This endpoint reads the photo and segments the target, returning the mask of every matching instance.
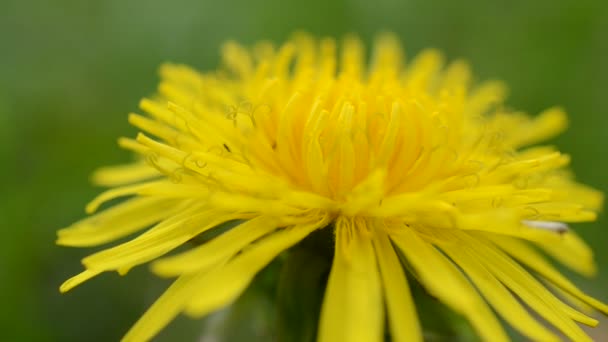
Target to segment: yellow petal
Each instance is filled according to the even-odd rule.
[[[435,85],[436,80],[442,66],[444,58],[440,51],[433,49],[426,49],[416,56],[407,69],[406,76],[407,77],[405,81],[408,86],[419,91],[431,90]]]
[[[179,134],[172,126],[166,125],[156,120],[151,119],[134,113],[130,113],[128,117],[129,123],[134,126],[157,137],[177,145],[176,137],[180,136],[179,144],[183,147],[184,142],[188,142],[189,148],[195,147],[198,145],[192,141],[190,137],[183,135]]]
[[[152,260],[172,250],[205,231],[225,222],[240,217],[235,214],[228,214],[221,212],[206,210],[198,208],[186,211],[162,222],[136,238],[112,248],[94,254],[83,259],[83,263],[87,268],[98,271],[115,270],[121,268],[129,268]]]
[[[374,50],[372,57],[370,73],[370,78],[381,80],[394,77],[397,75],[401,68],[404,60],[404,54],[397,38],[394,34],[384,33],[375,38]]]
[[[509,340],[499,321],[477,292],[455,266],[443,255],[429,243],[419,236],[417,232],[408,227],[405,227],[397,233],[391,234],[391,238],[399,248],[418,275],[424,287],[433,295],[437,297],[453,309],[466,317],[483,340],[490,341],[505,341]]]
[[[541,113],[535,118],[526,120],[527,122],[518,124],[516,129],[509,130],[508,143],[516,147],[525,146],[549,139],[561,133],[567,126],[567,119],[566,114],[563,109],[555,107],[546,110]]]
[[[269,217],[262,216],[247,221],[233,228],[210,241],[202,245],[177,255],[162,259],[153,264],[153,271],[158,274],[164,276],[172,276],[195,273],[211,267],[224,260],[233,256],[254,241],[276,229],[278,225],[276,221]]]
[[[353,119],[355,108],[350,102],[344,102],[338,115],[333,132],[335,141],[332,148],[332,152],[328,158],[328,165],[329,169],[328,178],[329,184],[335,196],[333,197],[342,198],[346,192],[352,188],[355,176],[356,156],[352,139],[353,123]]]
[[[374,247],[379,266],[388,314],[389,324],[392,340],[396,342],[422,341],[423,339],[420,326],[405,274],[395,251],[388,237],[384,231],[375,226],[374,239]]]
[[[319,342],[349,341],[354,342],[360,341],[365,342],[382,341],[384,324],[382,302],[382,293],[379,274],[370,237],[364,222],[354,219],[340,217],[336,223],[336,237],[334,258],[322,307],[318,337]]]
[[[559,240],[557,243],[552,241],[543,241],[535,240],[536,244],[548,254],[566,266],[586,276],[593,276],[597,271],[593,258],[593,253],[590,247],[577,235],[572,230],[567,233],[559,236]]]
[[[530,246],[524,242],[513,238],[489,234],[485,234],[488,238],[503,250],[512,256],[524,265],[533,270],[554,284],[559,288],[569,294],[596,309],[608,314],[608,305],[605,304],[585,294],[551,265],[545,258]]]
[[[477,260],[466,252],[463,248],[454,244],[441,245],[442,250],[456,263],[476,286],[481,293],[497,312],[509,323],[523,334],[532,340],[537,341],[560,341],[557,337],[536,321],[526,310],[503,284]]]
[[[362,67],[364,64],[364,48],[362,43],[358,37],[354,36],[347,36],[343,42],[343,47],[341,51],[342,53],[340,67],[341,65],[341,73],[349,76],[356,79],[360,76]]]
[[[68,246],[94,246],[121,238],[157,222],[165,218],[174,213],[181,203],[164,199],[152,198],[135,198],[123,202],[101,212],[86,218],[68,227],[58,231],[58,237],[57,244]]]
[[[185,304],[192,295],[198,291],[197,287],[206,273],[202,272],[194,275],[185,275],[180,277],[161,295],[138,321],[133,326],[122,339],[123,342],[138,341],[146,341],[150,340],[182,311]]]
[[[123,341],[143,341],[151,339],[182,311],[193,316],[201,316],[229,304],[239,296],[257,273],[281,252],[293,245],[310,233],[328,223],[327,219],[322,219],[316,222],[284,229],[259,242],[230,261],[225,264],[225,259],[210,270],[206,269],[197,273],[181,276],[173,284],[148,310],[131,329],[123,339]]]
[[[228,41],[223,45],[222,50],[222,58],[227,67],[236,74],[244,78],[250,76],[253,71],[253,62],[250,54],[248,50],[237,43],[232,41]]]
[[[218,191],[214,192],[208,197],[209,205],[227,212],[233,211],[246,212],[253,212],[279,216],[300,215],[306,213],[306,209],[296,208],[279,199],[267,199],[236,193],[232,193]]]
[[[472,117],[482,116],[494,105],[501,103],[506,96],[507,88],[502,82],[494,81],[488,81],[490,82],[485,82],[480,85],[474,90],[469,99],[466,107],[465,112]]]
[[[133,195],[162,195],[166,198],[198,198],[205,197],[209,192],[207,187],[199,184],[176,184],[167,180],[160,180],[119,187],[108,190],[95,197],[86,207],[86,212],[90,214],[98,210],[101,205],[111,200],[122,197]]]
[[[328,224],[327,218],[322,218],[314,222],[282,229],[254,244],[223,266],[207,275],[195,294],[188,301],[185,311],[188,315],[199,317],[231,303],[242,293],[256,274],[279,254],[294,245],[315,230],[323,227]]]
[[[477,260],[482,261],[487,269],[508,288],[520,297],[523,301],[540,315],[573,340],[590,341],[590,339],[572,319],[590,325],[596,325],[596,321],[573,309],[559,300],[520,266],[486,240],[479,237],[474,238],[466,234],[460,233],[457,237],[460,245],[475,256]]]
[[[86,271],[84,271],[77,275],[72,277],[64,282],[60,287],[60,292],[64,293],[68,291],[77,286],[101,273],[100,271],[84,270]]]
[[[149,165],[143,162],[138,162],[129,164],[104,167],[96,170],[92,177],[93,183],[103,186],[118,186],[138,182],[160,176],[160,173],[155,169]]]
[[[349,195],[347,195],[347,199],[340,209],[345,216],[354,216],[371,205],[375,205],[381,201],[384,194],[384,190],[386,175],[386,171],[382,169],[376,169],[364,180],[359,184],[353,188]]]
[[[454,92],[459,91],[463,92],[467,90],[470,84],[471,76],[471,70],[469,65],[465,61],[461,60],[457,60],[449,64],[444,73],[441,84],[439,88],[441,90],[445,90]]]

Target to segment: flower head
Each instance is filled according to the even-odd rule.
[[[96,198],[86,207],[91,216],[59,232],[58,244],[83,247],[111,242],[147,228],[140,236],[82,259],[86,270],[62,284],[63,292],[107,270],[125,273],[133,267],[152,261],[152,271],[161,276],[178,278],[126,335],[125,340],[148,340],[180,313],[200,317],[230,304],[245,290],[255,275],[276,257],[315,231],[332,228],[335,242],[333,261],[321,310],[318,333],[320,341],[382,341],[385,315],[394,341],[414,341],[423,338],[407,282],[415,279],[431,294],[465,317],[484,340],[500,341],[508,339],[493,311],[530,339],[546,341],[559,339],[528,311],[532,311],[573,340],[590,340],[575,322],[594,326],[597,322],[556,297],[556,290],[607,314],[608,307],[583,293],[546,261],[540,250],[584,275],[595,272],[591,252],[566,223],[594,220],[603,198],[599,192],[575,182],[566,169],[570,158],[549,146],[529,147],[560,132],[566,125],[565,113],[553,107],[533,118],[502,106],[506,88],[498,81],[473,85],[468,65],[460,60],[444,66],[441,54],[434,50],[424,51],[407,64],[396,38],[386,35],[378,38],[368,67],[362,45],[355,37],[346,38],[338,49],[334,40],[298,35],[278,49],[265,42],[248,49],[229,42],[223,48],[223,67],[218,72],[200,73],[182,65],[163,65],[158,95],[141,101],[140,107],[147,115],[131,114],[128,121],[141,130],[136,139],[122,138],[118,143],[141,157],[130,165],[103,168],[94,175],[95,182],[112,188]],[[224,223],[237,221],[235,226],[208,241],[171,256],[164,255]],[[95,214],[102,203],[121,197],[128,198]]]

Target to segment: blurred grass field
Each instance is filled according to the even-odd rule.
[[[138,99],[155,92],[158,65],[166,61],[188,64],[203,70],[216,68],[220,43],[231,38],[247,44],[260,39],[283,41],[295,30],[305,30],[317,35],[339,36],[357,32],[368,43],[375,33],[389,30],[401,37],[409,56],[428,46],[442,49],[449,59],[464,58],[470,61],[478,79],[500,78],[506,81],[512,90],[508,105],[532,113],[557,104],[568,109],[571,129],[553,142],[563,151],[573,155],[573,167],[579,179],[608,193],[608,105],[608,1],[422,1],[313,0],[296,2],[275,0],[253,1],[205,1],[181,0],[170,2],[134,0],[84,1],[67,0],[35,1],[3,0],[0,8],[0,172],[3,181],[0,202],[1,237],[0,242],[0,291],[3,308],[0,313],[0,341],[117,341],[168,283],[151,277],[143,266],[123,278],[113,274],[101,276],[62,296],[57,290],[62,281],[80,270],[79,259],[93,250],[62,248],[54,245],[55,231],[84,216],[83,205],[100,190],[89,185],[89,174],[98,166],[129,161],[130,155],[116,147],[116,138],[136,132],[126,122],[126,113],[137,110]],[[604,212],[597,223],[574,226],[596,251],[601,274],[592,281],[573,276],[577,283],[601,299],[608,300],[608,221]],[[158,337],[158,341],[197,340],[202,323],[181,318]],[[597,340],[608,340],[608,319],[592,333]]]

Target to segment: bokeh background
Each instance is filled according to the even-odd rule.
[[[126,113],[137,110],[138,99],[155,91],[158,66],[165,61],[186,63],[204,70],[216,67],[219,47],[227,38],[249,43],[262,39],[284,41],[293,30],[306,30],[317,35],[340,36],[353,31],[369,42],[375,33],[389,29],[401,37],[410,56],[425,47],[440,47],[449,58],[463,57],[471,62],[479,79],[501,78],[511,86],[510,106],[535,113],[555,104],[564,106],[570,114],[571,128],[554,142],[564,151],[573,155],[573,167],[580,180],[608,192],[608,106],[608,1],[464,1],[312,0],[293,2],[281,0],[250,1],[246,0],[206,1],[196,0],[158,1],[130,0],[84,1],[71,0],[35,1],[2,0],[0,7],[0,201],[0,304],[0,341],[116,341],[168,284],[151,276],[143,266],[123,278],[113,274],[103,275],[63,296],[57,290],[62,281],[80,270],[79,259],[92,251],[55,247],[55,231],[84,216],[83,205],[100,190],[89,185],[89,174],[98,166],[128,161],[131,155],[118,149],[115,142],[118,136],[135,134],[126,121]],[[596,250],[601,273],[592,281],[573,276],[578,284],[601,299],[608,300],[608,221],[603,213],[597,223],[575,226]],[[158,337],[158,341],[197,340],[203,323],[181,318]],[[592,333],[597,340],[608,340],[608,321]],[[263,299],[258,305],[269,305]]]

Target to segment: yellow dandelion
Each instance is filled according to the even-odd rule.
[[[90,216],[58,232],[58,245],[85,247],[106,244],[147,228],[137,237],[82,259],[86,270],[61,285],[62,293],[105,271],[125,272],[149,261],[154,274],[177,279],[124,337],[125,341],[150,340],[180,312],[199,318],[234,302],[264,266],[315,231],[332,229],[333,260],[320,314],[318,341],[383,341],[385,318],[393,341],[422,341],[422,334],[407,280],[417,280],[425,290],[467,319],[483,341],[508,341],[497,315],[532,340],[557,341],[556,329],[575,342],[591,340],[576,322],[595,327],[597,321],[576,309],[586,305],[608,314],[608,306],[583,293],[548,262],[543,252],[585,276],[595,272],[591,251],[566,223],[594,220],[603,200],[600,192],[575,182],[566,169],[570,158],[549,146],[529,147],[562,131],[567,126],[564,111],[553,107],[532,118],[502,106],[506,88],[498,81],[472,85],[469,67],[460,60],[444,66],[441,53],[428,49],[407,64],[396,38],[386,34],[377,39],[368,67],[360,40],[346,37],[339,49],[331,38],[317,41],[305,35],[298,35],[278,49],[266,41],[248,49],[230,41],[223,47],[223,67],[217,72],[201,73],[182,65],[163,65],[158,95],[141,101],[140,107],[147,115],[131,114],[128,121],[141,130],[135,139],[121,138],[118,144],[142,157],[132,164],[100,169],[93,177],[98,184],[110,187],[85,207]],[[208,241],[170,255],[166,254],[226,221],[239,223]],[[127,199],[96,213],[101,204],[122,197]],[[554,326],[555,331],[536,319],[540,318]]]

